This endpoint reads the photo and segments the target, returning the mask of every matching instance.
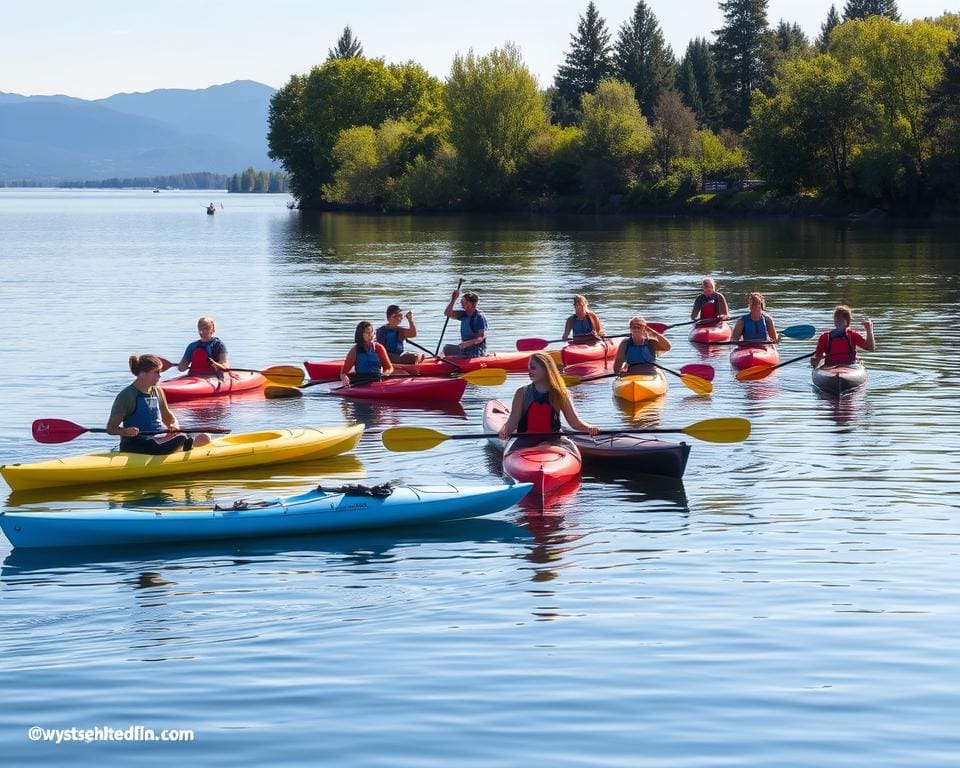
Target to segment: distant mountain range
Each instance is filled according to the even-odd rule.
[[[202,171],[231,174],[252,165],[258,169],[276,170],[279,166],[267,157],[267,120],[270,98],[276,90],[266,85],[245,79],[198,90],[163,89],[142,93],[119,93],[104,99],[86,100],[65,96],[29,96],[0,92],[0,180],[30,180],[39,181],[92,180],[116,177],[153,176]]]

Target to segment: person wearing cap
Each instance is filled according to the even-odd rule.
[[[413,312],[408,310],[405,315],[409,325],[405,328],[401,324],[404,314],[399,305],[391,304],[386,308],[386,315],[387,323],[376,330],[376,341],[386,349],[389,358],[392,363],[405,364],[419,364],[423,359],[424,355],[405,351],[403,340],[417,337],[417,330],[413,318]]]
[[[488,329],[488,324],[486,318],[477,308],[479,300],[478,294],[472,291],[464,291],[461,300],[462,310],[455,310],[454,305],[460,294],[459,290],[454,290],[445,311],[445,315],[449,318],[458,320],[461,325],[461,342],[457,344],[444,344],[443,355],[449,357],[478,357],[486,354],[486,333]]]

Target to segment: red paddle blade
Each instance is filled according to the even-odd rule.
[[[653,330],[658,333],[662,334],[669,328],[666,324],[659,322],[646,322],[647,327]]]
[[[32,425],[32,435],[37,442],[50,444],[67,442],[85,433],[87,429],[70,421],[58,419],[40,419],[34,421]]]
[[[715,371],[712,366],[704,364],[688,364],[680,368],[680,372],[683,374],[689,374],[698,377],[707,381],[714,381]]]
[[[160,357],[161,365],[161,372],[164,372],[169,369],[176,367],[177,364],[174,363],[165,358]]]
[[[740,381],[753,381],[762,379],[766,377],[779,366],[771,365],[758,365],[740,371],[736,374],[735,378]]]
[[[516,349],[521,352],[534,351],[538,351],[547,347],[550,342],[544,339],[536,338],[526,338],[517,340],[516,345]]]

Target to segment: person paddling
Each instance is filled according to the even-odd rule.
[[[108,434],[121,437],[120,451],[152,455],[163,455],[206,445],[212,440],[208,434],[202,433],[191,437],[179,431],[178,421],[170,409],[159,383],[162,365],[160,358],[154,355],[149,354],[138,356],[134,355],[129,357],[129,366],[136,379],[116,396],[106,427]],[[141,435],[142,432],[165,432],[164,434],[149,436]]]
[[[848,365],[857,361],[857,347],[873,353],[876,347],[871,320],[865,319],[863,325],[867,338],[849,327],[852,322],[852,310],[847,305],[837,305],[833,317],[835,326],[833,330],[823,333],[820,337],[814,354],[811,359],[812,366],[816,367],[823,358],[825,366]]]
[[[479,300],[478,294],[472,291],[464,291],[461,301],[462,310],[454,310],[454,304],[460,295],[459,290],[454,290],[445,311],[445,315],[449,318],[459,320],[461,325],[461,342],[457,344],[445,344],[443,350],[443,357],[478,357],[486,354],[486,336],[488,325],[486,318],[477,308]]]
[[[215,321],[210,317],[200,317],[197,323],[199,339],[192,342],[187,346],[177,367],[179,371],[188,371],[192,375],[203,376],[216,375],[221,376],[222,371],[229,368],[226,347],[222,340],[215,335],[216,331]]]
[[[665,337],[648,326],[644,318],[638,315],[630,319],[629,324],[630,336],[622,341],[618,348],[613,370],[619,374],[634,375],[655,373],[655,369],[652,364],[656,362],[656,357],[658,353],[670,351],[671,344]]]
[[[575,313],[567,318],[562,336],[562,340],[567,340],[572,336],[573,343],[592,343],[600,339],[603,335],[603,330],[601,322],[596,314],[589,309],[589,305],[585,296],[581,294],[575,294],[573,300]]]
[[[695,300],[691,314],[691,320],[713,321],[718,322],[729,317],[729,309],[725,297],[720,293],[716,291],[715,282],[710,277],[702,280],[702,292]]]
[[[403,343],[405,339],[417,338],[417,331],[412,311],[407,311],[405,316],[408,322],[407,328],[401,325],[404,315],[399,305],[392,304],[387,307],[386,312],[387,323],[376,330],[376,341],[385,348],[391,362],[401,364],[417,364],[423,360],[425,355],[411,352],[405,352]]]
[[[731,337],[731,341],[776,343],[779,339],[772,316],[765,312],[765,299],[763,295],[757,292],[751,292],[748,297],[749,312],[738,319],[734,327]]]
[[[531,381],[529,385],[517,389],[514,395],[509,417],[499,433],[501,439],[506,440],[514,433],[561,433],[561,413],[573,430],[588,432],[593,437],[599,432],[599,428],[582,420],[572,403],[568,391],[553,359],[547,353],[537,352],[531,355],[528,364],[528,371]],[[534,444],[545,441],[541,435],[526,439]]]
[[[362,320],[355,329],[355,343],[346,356],[340,371],[340,377],[344,386],[349,386],[354,381],[375,380],[392,373],[394,369],[384,346],[376,342],[373,324]],[[352,381],[350,374],[353,369],[355,376]]]

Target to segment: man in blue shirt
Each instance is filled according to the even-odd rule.
[[[487,318],[476,308],[479,301],[479,295],[472,291],[464,291],[461,301],[462,310],[455,310],[454,305],[460,294],[459,290],[454,290],[445,311],[446,316],[460,321],[460,330],[461,340],[459,344],[444,344],[443,355],[449,357],[478,357],[486,354],[486,334],[488,327]]]

